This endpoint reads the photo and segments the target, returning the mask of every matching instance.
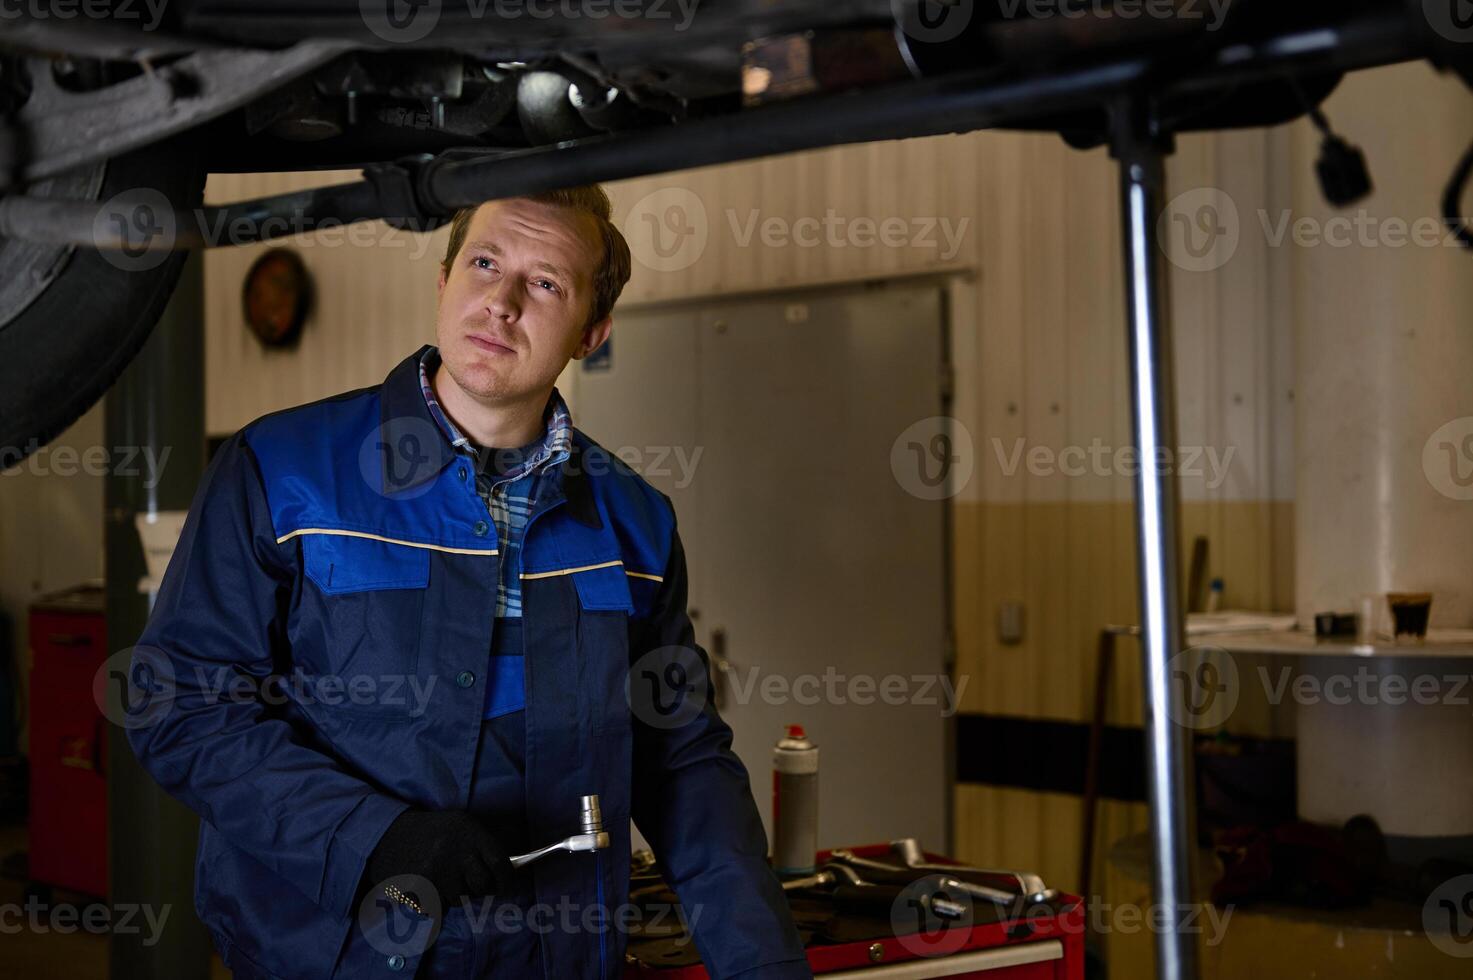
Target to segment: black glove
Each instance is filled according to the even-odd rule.
[[[502,894],[509,889],[513,871],[505,851],[489,828],[472,814],[461,810],[433,811],[410,809],[400,814],[384,833],[368,860],[359,887],[356,906],[373,887],[396,875],[418,875],[428,880],[437,891],[442,909],[461,901],[462,895],[476,898]]]

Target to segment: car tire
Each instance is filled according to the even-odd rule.
[[[0,356],[0,469],[11,467],[64,431],[99,400],[141,348],[164,311],[188,256],[187,252],[150,253],[137,257],[80,246],[50,247],[0,238]],[[38,196],[93,200],[154,202],[178,209],[194,209],[202,200],[205,175],[197,140],[188,133],[29,189]]]

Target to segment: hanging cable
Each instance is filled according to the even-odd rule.
[[[1473,145],[1471,143],[1451,177],[1443,198],[1443,215],[1448,227],[1463,246],[1473,250],[1473,232],[1467,219],[1463,216],[1461,203],[1473,170]]]
[[[1299,101],[1322,136],[1321,151],[1316,167],[1323,195],[1331,205],[1344,208],[1366,198],[1374,189],[1364,153],[1334,132],[1325,114],[1306,95],[1295,76],[1291,74],[1288,78]]]

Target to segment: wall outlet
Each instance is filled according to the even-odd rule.
[[[1006,645],[1015,645],[1022,642],[1024,633],[1024,604],[1019,600],[1000,602],[998,610],[997,630],[999,641]]]

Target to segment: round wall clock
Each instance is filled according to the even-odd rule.
[[[244,315],[248,326],[265,347],[285,347],[295,343],[310,309],[313,289],[311,276],[299,255],[291,249],[276,248],[265,252],[253,263],[246,275],[242,295]]]

